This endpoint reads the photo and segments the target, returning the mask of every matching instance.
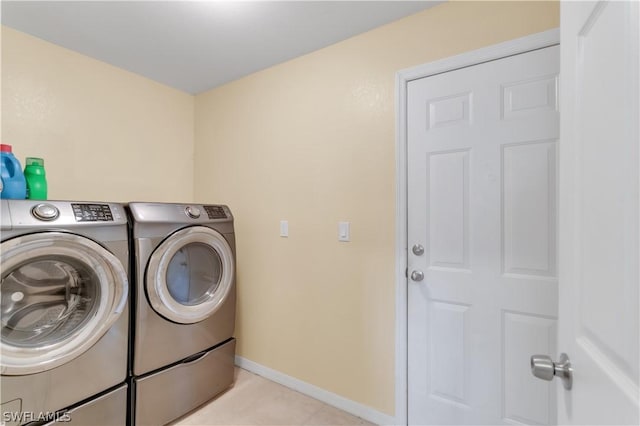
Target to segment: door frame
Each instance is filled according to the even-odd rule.
[[[408,421],[408,317],[407,291],[408,239],[408,204],[407,113],[407,99],[408,83],[414,80],[480,64],[486,62],[560,44],[560,29],[552,29],[461,54],[396,72],[396,215],[395,274],[395,310],[396,314],[395,339],[395,425],[406,425]]]

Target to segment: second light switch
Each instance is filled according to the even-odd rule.
[[[338,225],[338,240],[342,242],[346,242],[350,241],[350,222],[339,222]]]

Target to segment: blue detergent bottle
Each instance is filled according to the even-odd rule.
[[[2,190],[0,193],[0,198],[5,199],[26,199],[26,181],[19,160],[12,154],[12,145],[0,144]]]

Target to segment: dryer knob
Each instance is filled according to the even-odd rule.
[[[200,209],[196,208],[198,207],[189,206],[187,208],[186,206],[185,212],[189,217],[194,219],[199,218],[201,214]]]
[[[37,219],[44,221],[50,221],[56,219],[59,215],[59,211],[55,206],[46,203],[42,203],[37,205],[32,208],[32,215]]]

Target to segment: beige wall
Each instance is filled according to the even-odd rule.
[[[2,27],[2,142],[13,145],[14,152],[24,166],[25,156],[44,157],[49,187],[49,198],[119,201],[144,200],[173,201],[192,201],[193,195],[194,97],[187,94],[6,27]]]
[[[195,196],[198,201],[228,203],[236,215],[239,303],[237,331],[239,355],[386,413],[394,414],[394,287],[395,189],[394,74],[398,70],[559,26],[558,4],[549,2],[456,2],[444,4],[324,49],[252,75],[196,97],[195,154]],[[337,221],[352,221],[352,242],[337,242]],[[279,220],[289,219],[290,238],[279,238]]]

